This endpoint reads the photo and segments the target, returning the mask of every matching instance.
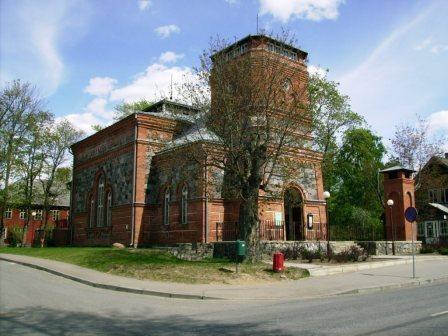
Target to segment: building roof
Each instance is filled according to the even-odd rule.
[[[166,147],[160,153],[172,150],[178,147],[197,142],[201,141],[211,143],[219,143],[220,139],[217,135],[206,127],[203,120],[200,119],[190,127],[183,133],[181,135],[170,142],[168,142]]]
[[[448,214],[448,207],[445,206],[441,204],[437,203],[427,203],[431,206],[447,214]]]
[[[138,112],[139,113],[145,114],[168,119],[186,122],[191,124],[195,122],[195,117],[200,111],[200,110],[192,106],[181,103],[164,99],[148,107],[142,111]]]
[[[416,171],[413,170],[408,168],[405,168],[399,165],[395,165],[397,166],[390,167],[379,171],[381,172],[379,173],[385,173],[397,171],[403,171],[412,173]]]
[[[287,49],[297,53],[302,59],[306,59],[308,55],[308,53],[294,46],[275,39],[269,36],[262,34],[257,34],[255,35],[249,35],[221,50],[212,55],[211,58],[213,59],[218,55],[222,53],[224,53],[230,50],[251,40],[257,40],[255,39],[261,40],[263,39]]]

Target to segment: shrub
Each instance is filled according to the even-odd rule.
[[[336,261],[337,262],[351,262],[364,261],[368,258],[368,254],[367,253],[364,249],[357,246],[351,246],[350,248],[346,250],[339,253],[335,254],[332,255],[332,259]]]
[[[424,246],[420,249],[420,253],[423,254],[434,253],[435,251],[435,249],[431,246]]]
[[[8,239],[9,245],[14,247],[22,244],[23,235],[24,233],[24,229],[18,225],[16,224],[9,229],[8,234]]]
[[[295,245],[291,246],[283,251],[282,252],[284,255],[285,259],[294,260],[296,260],[302,257],[303,250],[304,250],[303,246],[297,245],[299,244],[293,244]]]
[[[448,255],[448,248],[440,248],[439,251],[440,254],[444,255]]]
[[[324,259],[324,255],[321,249],[320,248],[317,250],[309,250],[305,248],[303,248],[301,253],[302,259],[309,260],[307,261],[312,262],[313,259],[320,259],[321,261]]]

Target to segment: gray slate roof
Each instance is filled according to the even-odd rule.
[[[445,206],[441,204],[435,203],[429,203],[429,205],[439,210],[440,210],[445,213],[448,214],[448,207]]]
[[[390,167],[382,170],[379,172],[383,173],[395,171],[400,171],[415,172],[414,170],[407,168],[405,168],[399,165],[395,165],[397,166]]]

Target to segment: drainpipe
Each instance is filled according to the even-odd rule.
[[[74,155],[70,147],[69,150],[70,154],[72,154],[72,174],[71,178],[70,199],[70,203],[68,223],[70,229],[69,230],[69,235],[70,245],[73,245],[74,237],[73,217],[74,211],[74,197],[73,199],[74,191],[74,172],[75,164]],[[47,216],[47,214],[44,215]]]
[[[208,223],[208,196],[207,189],[208,183],[207,164],[207,156],[206,154],[205,165],[204,173],[205,175],[204,179],[205,181],[205,205],[204,224],[205,238],[204,242],[207,243],[208,243],[209,230]]]
[[[133,166],[133,178],[132,195],[132,199],[131,220],[131,241],[130,246],[135,247],[135,241],[134,237],[135,233],[135,198],[136,190],[135,192],[136,186],[136,168],[137,136],[137,118],[138,114],[136,113],[133,115],[135,116],[134,135],[134,145]]]

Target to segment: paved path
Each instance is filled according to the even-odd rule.
[[[412,279],[412,268],[411,264],[405,264],[326,276],[307,278],[295,281],[288,280],[266,284],[236,285],[194,285],[141,280],[108,274],[65,263],[50,260],[10,254],[0,254],[0,258],[7,259],[14,262],[23,263],[34,266],[82,283],[101,288],[146,294],[182,298],[193,298],[246,299],[278,299],[307,298],[334,295],[345,293],[367,292],[391,288],[409,287],[432,282],[448,280],[448,257],[444,257],[437,260],[422,260],[417,262],[417,279]]]
[[[172,299],[118,292],[91,287],[38,270],[9,262],[0,261],[0,335],[7,335],[163,335],[308,335],[312,336],[337,335],[395,335],[418,336],[446,335],[448,328],[448,286],[444,284],[433,284],[419,287],[360,295],[348,295],[313,299],[253,300],[194,300]]]

